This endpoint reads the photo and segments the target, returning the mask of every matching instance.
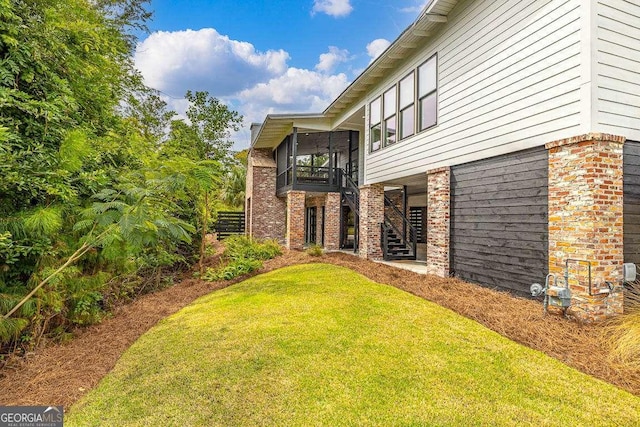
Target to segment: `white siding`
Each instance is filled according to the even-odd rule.
[[[597,74],[596,105],[596,131],[625,136],[631,140],[640,141],[640,1],[610,0],[599,0],[596,7],[597,39],[597,51],[595,58]]]
[[[454,165],[540,145],[580,133],[580,55],[581,51],[580,0],[509,0],[491,1],[470,0],[461,2],[450,14],[443,30],[424,49],[373,91],[367,101],[373,99],[433,54],[438,53],[439,90],[438,126],[366,156],[366,183],[382,182],[424,172],[437,167]]]

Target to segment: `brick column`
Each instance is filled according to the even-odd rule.
[[[384,220],[384,184],[372,184],[360,187],[360,211],[359,234],[359,255],[364,258],[371,259],[382,259],[383,256],[381,246],[381,224]]]
[[[623,256],[623,149],[624,137],[602,134],[589,134],[550,143],[545,146],[549,151],[549,182],[548,190],[549,212],[549,272],[555,274],[559,283],[564,283],[565,260],[569,258],[592,261],[592,292],[589,296],[588,283],[588,270],[585,264],[571,264],[569,283],[573,296],[569,313],[582,321],[596,321],[622,311],[623,292],[610,293],[606,282],[618,284],[621,279]]]
[[[305,240],[305,191],[287,191],[287,222],[286,245],[287,249],[292,249],[299,250],[303,249]]]
[[[325,197],[325,219],[324,230],[325,234],[324,239],[324,247],[328,250],[338,250],[340,243],[340,226],[341,200],[340,193],[327,193]]]
[[[246,234],[253,238],[260,239],[272,238],[283,244],[285,240],[285,200],[276,196],[276,165],[270,149],[252,149],[249,154],[246,187]]]
[[[448,277],[450,270],[450,170],[449,167],[435,169],[427,172],[427,270],[429,274],[433,274],[442,277]]]

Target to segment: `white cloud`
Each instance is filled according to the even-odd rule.
[[[412,6],[408,6],[400,9],[401,12],[417,14],[421,12],[431,0],[424,0],[426,1],[421,1],[421,2]]]
[[[280,113],[322,112],[332,100],[339,95],[349,83],[345,73],[332,74],[337,65],[350,59],[348,51],[332,47],[325,53],[321,54],[315,70],[288,67],[289,54],[283,50],[257,51],[251,43],[232,40],[213,29],[204,29],[197,31],[155,32],[138,45],[134,58],[137,67],[144,77],[146,84],[163,92],[162,97],[180,118],[184,118],[189,103],[183,97],[187,90],[207,92],[244,116],[245,127],[231,136],[235,142],[234,149],[246,148],[249,143],[249,122],[262,122],[268,113]]]
[[[372,62],[381,54],[388,48],[391,42],[385,39],[381,38],[380,39],[376,39],[369,43],[366,47],[367,53],[370,57]]]
[[[327,73],[332,72],[339,63],[346,62],[349,54],[348,50],[338,48],[334,46],[329,46],[329,52],[321,54],[319,57],[319,61],[315,68],[316,70]]]
[[[324,13],[331,16],[337,17],[341,17],[349,15],[353,9],[350,3],[350,0],[314,0],[314,4],[312,12],[315,13],[317,12]]]
[[[261,81],[281,74],[287,69],[288,53],[282,50],[270,50],[266,52],[258,52],[251,43],[232,40],[228,37],[219,34],[215,29],[207,28],[196,31],[190,30],[171,32],[155,32],[137,46],[134,58],[136,66],[142,73],[148,85],[175,97],[184,95],[187,89],[198,90],[208,90],[218,96],[229,95],[249,87]]]
[[[247,120],[262,122],[266,114],[287,112],[289,113],[322,112],[334,98],[338,96],[348,84],[346,75],[342,73],[335,75],[328,75],[309,70],[296,68],[289,68],[286,73],[267,82],[258,84],[252,88],[244,90],[237,95]]]

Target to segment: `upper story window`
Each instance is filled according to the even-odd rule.
[[[414,134],[415,132],[415,86],[414,73],[413,71],[400,82],[399,87],[399,103],[398,101],[399,111],[400,139],[403,139]]]
[[[396,142],[396,135],[397,131],[396,122],[396,87],[395,85],[390,89],[384,93],[383,98],[384,138],[383,145],[386,146]]]
[[[437,67],[437,53],[415,69],[370,103],[369,116],[370,144],[372,152],[432,127],[437,124],[437,104],[438,98]]]
[[[418,84],[419,132],[433,126],[437,123],[437,56],[435,55],[418,68]]]
[[[381,98],[379,97],[370,103],[370,114],[369,118],[370,126],[370,144],[372,152],[381,149]]]

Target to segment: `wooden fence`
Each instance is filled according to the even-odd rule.
[[[216,230],[218,240],[221,240],[232,235],[240,234],[244,234],[245,230],[245,212],[236,212],[224,211],[222,212],[218,212],[218,219],[214,226],[215,232]]]

